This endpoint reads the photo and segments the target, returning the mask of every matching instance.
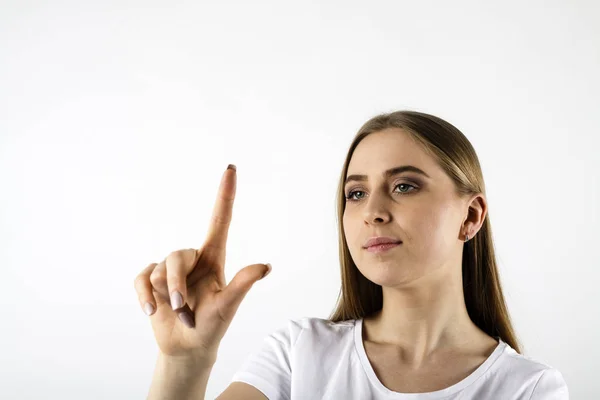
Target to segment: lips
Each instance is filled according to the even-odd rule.
[[[368,248],[372,246],[384,244],[397,244],[402,242],[399,239],[391,237],[374,237],[370,239],[364,244],[363,248]]]

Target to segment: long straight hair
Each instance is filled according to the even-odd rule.
[[[361,127],[350,145],[339,181],[337,197],[337,208],[341,278],[341,287],[335,308],[328,320],[334,322],[363,318],[382,309],[383,303],[382,287],[367,279],[358,269],[351,256],[343,232],[343,216],[346,204],[344,190],[344,183],[349,163],[355,148],[368,135],[389,128],[399,128],[413,137],[429,155],[436,159],[441,167],[454,182],[457,193],[464,196],[480,193],[485,194],[485,185],[479,161],[474,148],[464,134],[451,124],[436,116],[413,111],[396,111],[378,115],[372,118]],[[467,311],[470,318],[478,327],[492,337],[500,338],[521,354],[520,346],[513,329],[503,294],[497,266],[490,221],[489,211],[481,228],[472,239],[464,243],[462,266],[463,292]]]

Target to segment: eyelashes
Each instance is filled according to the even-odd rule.
[[[357,199],[353,198],[354,194],[359,193],[364,193],[363,191],[359,190],[351,190],[346,196],[345,194],[345,199],[350,202],[357,202],[361,200],[363,199]],[[399,183],[401,184],[397,184],[394,188],[396,188],[400,186],[405,186],[412,187],[414,190],[409,191],[405,192],[399,191],[401,192],[396,192],[394,193],[399,193],[402,195],[408,195],[417,190],[418,188],[414,185],[406,183]]]

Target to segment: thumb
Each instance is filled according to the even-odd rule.
[[[250,265],[242,269],[236,274],[228,285],[221,292],[223,308],[230,312],[229,318],[232,318],[244,298],[254,283],[263,278],[272,270],[271,266],[268,262],[267,264],[256,264]]]

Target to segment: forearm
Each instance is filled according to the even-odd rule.
[[[166,357],[160,352],[159,353],[150,389],[147,400],[168,400],[177,399],[185,400],[189,399],[198,400],[204,400],[209,377],[214,364],[213,360],[207,361],[194,361],[181,358],[177,359]]]

